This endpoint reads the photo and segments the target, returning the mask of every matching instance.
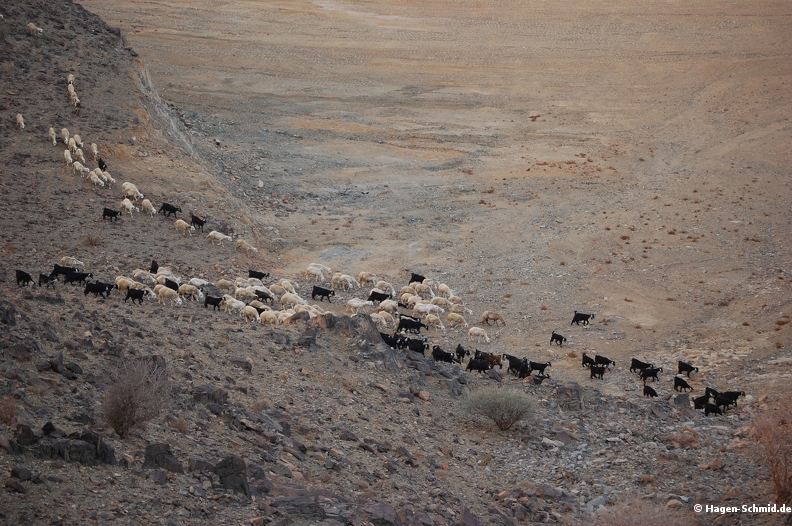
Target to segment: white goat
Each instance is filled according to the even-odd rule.
[[[136,185],[130,182],[124,182],[122,185],[122,192],[124,196],[128,198],[132,198],[136,201],[144,198],[143,194],[137,189]]]
[[[24,119],[22,115],[18,113],[16,116],[16,122],[18,126],[20,129],[24,129],[25,125]]]
[[[143,199],[141,203],[141,208],[143,212],[148,213],[153,218],[156,213],[156,211],[149,199]]]
[[[97,176],[94,172],[90,172],[89,177],[90,181],[95,185],[93,186],[99,186],[103,187],[105,186],[105,182]]]
[[[61,138],[64,144],[68,145],[69,139],[70,133],[69,135],[69,130],[66,128],[62,128],[61,133]]]
[[[364,311],[366,307],[374,305],[373,301],[369,301],[355,298],[353,298],[347,301],[347,310],[351,312],[354,315],[358,314],[362,311],[366,312]]]
[[[53,127],[49,127],[48,133],[49,139],[51,139],[53,143],[53,147],[57,145],[56,133]]]
[[[135,211],[139,212],[139,208],[133,205],[131,201],[127,198],[125,198],[120,204],[120,206],[123,212],[123,210],[127,211],[130,215],[131,216],[133,215],[133,211]]]
[[[179,297],[178,292],[172,289],[165,286],[161,286],[158,291],[155,286],[155,294],[158,298],[158,303],[165,305],[165,304],[170,303],[174,305],[182,305],[183,303],[182,299]]]
[[[36,37],[43,33],[43,29],[38,27],[33,23],[32,22],[27,24],[27,30],[29,34],[30,35]]]
[[[285,305],[288,305],[293,308],[295,306],[299,304],[307,305],[307,301],[295,294],[287,292],[282,296],[280,301],[281,309],[283,310]]]
[[[98,148],[96,143],[91,143],[91,150],[92,154],[94,157],[94,159],[97,159],[99,155]]]
[[[468,339],[471,341],[475,339],[481,340],[483,338],[488,344],[490,341],[490,339],[486,332],[483,328],[477,327],[471,327],[468,332]]]
[[[78,161],[74,161],[72,164],[73,170],[75,172],[90,172],[90,169],[84,166]]]
[[[73,153],[77,153],[76,152],[77,147],[76,142],[73,137],[71,138],[70,138],[68,142],[68,146],[69,150]]]
[[[84,262],[80,261],[73,257],[69,256],[64,256],[58,261],[61,266],[73,267],[80,266],[84,266]]]
[[[73,163],[73,159],[69,150],[67,149],[65,150],[64,151],[64,158],[66,162],[67,166],[72,164]]]
[[[84,142],[82,141],[80,136],[79,134],[75,134],[73,137],[74,140],[78,147],[82,148],[84,146]]]
[[[235,312],[241,312],[243,308],[247,305],[242,301],[237,300],[228,296],[224,296],[222,302],[221,300],[220,306],[224,311],[228,313]]]

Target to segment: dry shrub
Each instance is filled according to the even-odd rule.
[[[792,505],[792,405],[792,396],[787,395],[779,401],[772,410],[763,412],[755,416],[754,421],[755,436],[763,448],[765,458],[770,468],[773,483],[776,493],[776,504]]]
[[[687,526],[695,524],[690,518],[684,516],[683,512],[671,509],[661,504],[645,500],[632,500],[617,504],[595,515],[594,526],[601,526]]]
[[[170,427],[178,431],[183,434],[187,433],[189,429],[189,422],[184,418],[180,417],[173,420],[169,423]]]
[[[4,397],[0,402],[0,423],[4,424],[8,426],[12,426],[16,419],[16,404],[13,398],[9,397]]]
[[[502,430],[507,430],[520,420],[531,419],[535,413],[535,407],[533,401],[526,395],[516,391],[489,388],[479,390],[469,394],[464,403],[464,408],[468,413],[485,417],[490,419]]]
[[[111,374],[113,380],[105,396],[103,410],[106,423],[122,438],[137,426],[156,417],[170,406],[171,396],[170,383],[166,374],[165,367],[150,359],[128,359],[120,362]]]

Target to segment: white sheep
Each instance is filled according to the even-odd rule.
[[[224,241],[231,241],[232,239],[230,235],[225,235],[220,232],[213,230],[205,237],[205,240],[210,240],[214,246],[216,240],[221,247]]]
[[[482,325],[484,322],[488,325],[492,324],[490,322],[494,321],[497,328],[498,322],[502,322],[505,327],[506,324],[504,318],[498,313],[492,311],[486,310],[481,316]]]
[[[30,35],[36,37],[43,33],[43,29],[36,26],[34,23],[31,22],[27,24],[27,30],[29,34]]]
[[[111,175],[108,171],[101,171],[102,177],[104,177],[107,182],[112,184],[116,183],[116,181]],[[98,167],[97,170],[99,170]]]
[[[181,305],[183,304],[182,300],[179,296],[177,291],[174,290],[163,285],[159,285],[155,288],[154,292],[158,299],[158,303],[165,305],[169,303],[175,305]],[[161,287],[158,291],[157,287]]]
[[[91,143],[91,150],[92,154],[94,157],[94,159],[97,159],[99,155],[97,143]]]
[[[132,275],[134,280],[152,286],[157,283],[155,276],[149,272],[145,270],[139,269],[135,269]]]
[[[133,211],[138,211],[139,213],[139,208],[133,205],[131,201],[127,198],[125,198],[120,204],[122,211],[125,210],[132,216],[133,215]]]
[[[490,339],[486,332],[483,328],[477,327],[471,327],[468,332],[468,339],[471,341],[475,339],[484,339],[488,344],[490,341]]]
[[[287,310],[282,310],[277,312],[276,314],[281,324],[285,323],[287,319],[294,315],[296,311],[293,309],[285,309]]]
[[[17,125],[20,129],[24,129],[25,125],[24,119],[22,115],[18,113],[16,116],[16,121]]]
[[[196,301],[203,299],[203,294],[201,290],[197,287],[193,285],[189,284],[180,285],[177,291],[178,295],[184,299],[192,299]]]
[[[259,310],[272,310],[271,308],[259,300],[254,300],[250,302],[249,301],[248,305],[254,307]]]
[[[144,198],[143,194],[137,189],[136,185],[130,182],[124,182],[122,185],[122,192],[124,196],[128,198],[132,198],[136,201]]]
[[[240,277],[235,279],[234,283],[235,283],[236,287],[262,286],[263,286],[263,282],[257,278],[244,278]]]
[[[69,150],[73,153],[76,153],[77,147],[76,142],[73,137],[68,140],[68,146]]]
[[[450,327],[454,327],[458,325],[462,325],[464,327],[468,329],[469,325],[465,318],[460,314],[452,312],[449,312],[446,317]]]
[[[423,322],[429,327],[433,327],[438,328],[442,330],[446,330],[442,323],[440,319],[437,315],[433,314],[429,314],[425,316]]]
[[[143,199],[141,203],[141,208],[143,212],[148,213],[152,218],[157,213],[153,205],[150,201],[149,199]]]
[[[417,295],[424,297],[427,293],[430,297],[430,298],[434,297],[434,293],[431,286],[427,284],[414,282],[410,284],[415,290]]]
[[[57,138],[56,133],[53,127],[49,127],[48,134],[50,141],[51,139],[53,143],[53,147],[57,145]]]
[[[407,293],[411,294],[412,295],[417,295],[416,291],[413,287],[408,285],[409,286],[404,286],[400,289],[399,296],[401,296]]]
[[[296,283],[284,278],[280,280],[279,285],[289,292],[293,294],[297,294],[296,290],[299,289],[299,285]]]
[[[164,284],[166,279],[170,279],[170,280],[180,284],[181,282],[181,278],[177,277],[172,271],[169,267],[162,266],[157,269],[156,276],[157,282]]]
[[[369,314],[372,320],[379,329],[387,330],[388,328],[387,322],[385,320],[380,314],[376,312]]]
[[[76,172],[90,172],[90,169],[84,166],[78,161],[74,161],[72,164],[73,171]]]
[[[394,326],[395,322],[394,318],[388,312],[384,311],[379,311],[371,314],[372,318],[376,315],[383,320],[386,329],[390,326]]]
[[[299,304],[307,304],[307,301],[295,294],[287,292],[282,296],[280,301],[281,309],[283,310],[285,305],[289,305],[292,307]]]
[[[398,303],[394,300],[384,300],[379,304],[378,311],[387,312],[391,314],[396,314],[398,311]]]
[[[61,266],[73,267],[80,266],[84,266],[84,262],[80,261],[73,257],[69,256],[64,256],[58,261]]]
[[[321,268],[310,266],[304,271],[305,277],[314,276],[315,280],[320,282],[324,281],[324,274]]]
[[[454,295],[453,291],[449,288],[449,286],[443,283],[440,283],[437,288],[437,294],[442,296],[449,297],[454,296]]]
[[[66,162],[67,166],[72,164],[73,163],[73,159],[71,153],[67,148],[65,151],[64,149],[64,158]]]
[[[70,137],[69,130],[66,128],[62,128],[61,133],[61,138],[64,144],[68,145],[69,141],[69,135]]]
[[[86,165],[88,164],[84,156],[83,150],[81,148],[77,148],[74,153],[75,153],[74,157],[83,164]]]
[[[279,317],[277,313],[272,311],[263,311],[259,316],[260,322],[263,324],[267,324],[276,325],[280,323]]]
[[[241,311],[241,315],[245,321],[260,321],[260,316],[258,312],[254,307],[247,305]]]
[[[360,283],[353,277],[339,272],[334,274],[331,279],[331,284],[333,288],[337,289],[346,290],[351,289],[360,288]]]
[[[374,305],[373,301],[369,301],[356,298],[353,298],[347,301],[347,310],[351,312],[354,315],[358,314],[362,311],[365,311],[366,307]]]
[[[473,314],[473,311],[467,308],[462,304],[453,304],[450,309],[450,313],[451,312],[459,314]]]
[[[314,267],[319,269],[323,271],[323,272],[327,272],[328,274],[332,273],[332,269],[331,268],[321,264],[313,262],[308,265],[310,267]]]
[[[77,107],[80,103],[81,102],[76,93],[72,92],[71,94],[70,92],[70,100],[73,106]]]
[[[259,297],[255,294],[255,290],[251,290],[246,287],[239,287],[235,289],[234,294],[235,299],[246,301],[250,301],[255,299]]]
[[[408,293],[406,293],[401,296],[400,301],[402,304],[406,305],[410,308],[413,308],[418,302],[423,299],[419,296]]]
[[[238,239],[235,244],[236,250],[242,250],[246,251],[249,256],[252,253],[257,253],[258,249],[254,247],[242,239]]]
[[[67,84],[72,85],[75,79],[75,75],[73,74],[68,74],[67,77]]]
[[[447,308],[451,306],[452,305],[446,298],[439,296],[435,296],[435,297],[431,299],[431,304],[436,305]]]
[[[179,219],[174,222],[174,227],[178,230],[185,231],[183,232],[189,233],[190,237],[192,237],[192,233],[195,229],[195,226],[188,224],[185,220]]]
[[[358,280],[361,285],[369,283],[373,285],[377,282],[377,278],[374,274],[365,271],[361,271],[358,276]]]
[[[451,304],[462,304],[464,303],[462,299],[462,298],[457,295],[452,295],[447,298]]]
[[[105,186],[105,182],[101,179],[94,173],[90,171],[89,177],[90,181],[95,185],[93,186],[99,186],[103,187]]]
[[[236,287],[234,283],[225,279],[221,279],[217,281],[215,286],[219,289],[225,291],[233,293],[237,287]]]
[[[69,83],[67,86],[67,90],[70,95],[74,93],[75,93],[75,89],[72,83]]]
[[[226,313],[241,312],[243,308],[247,305],[242,301],[237,300],[228,296],[224,296],[222,302],[221,300],[220,306]]]
[[[73,137],[77,145],[81,148],[84,146],[84,143],[81,138],[79,134],[75,134]]]
[[[289,292],[279,284],[272,284],[269,288],[272,293],[277,296],[281,296],[285,294]]]

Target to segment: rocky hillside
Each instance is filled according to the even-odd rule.
[[[208,227],[253,241],[258,239],[256,220],[247,205],[210,173],[179,122],[159,99],[143,63],[117,30],[73,2],[11,1],[0,6],[0,64],[4,88],[0,94],[1,244],[5,270],[0,275],[0,367],[5,382],[0,393],[0,460],[3,482],[0,511],[8,524],[249,524],[452,525],[614,522],[605,513],[639,499],[664,512],[665,524],[714,524],[719,517],[693,513],[692,504],[764,503],[773,499],[768,472],[752,442],[750,410],[765,402],[750,394],[722,417],[708,417],[693,409],[688,395],[668,390],[656,400],[640,397],[642,385],[621,360],[609,375],[624,391],[601,390],[580,365],[580,349],[559,349],[551,378],[537,385],[496,368],[482,374],[385,345],[368,315],[350,317],[343,306],[361,291],[338,291],[322,316],[297,315],[280,326],[263,325],[189,301],[178,307],[148,299],[136,305],[114,291],[108,298],[85,293],[79,285],[18,286],[15,270],[47,275],[64,255],[78,258],[95,280],[109,281],[148,267],[153,258],[185,280],[246,277],[249,268],[276,269],[277,251],[248,255],[175,230],[172,218],[134,213],[112,222],[102,218],[103,207],[119,210],[122,181],[132,181],[152,203],[179,202],[185,220],[191,211],[208,218]],[[120,362],[164,365],[170,388],[162,397],[160,415],[121,438],[104,418]],[[488,420],[466,414],[461,407],[466,395],[482,387],[516,390],[534,399],[535,415],[501,432]],[[95,142],[116,184],[97,187],[64,162],[62,142],[52,146],[48,128],[79,134],[87,145]],[[463,330],[432,338],[450,351],[456,343],[469,344]],[[606,337],[608,318],[580,329],[581,337]],[[731,524],[771,524],[773,516],[729,516]],[[70,102],[66,79],[72,73],[82,108],[78,115]],[[304,298],[312,283],[303,276],[272,273],[271,283],[285,277],[299,281]],[[400,289],[410,275],[398,267],[384,277]],[[96,168],[98,161],[86,152],[88,168]],[[721,373],[720,379],[737,382],[740,376]],[[16,126],[16,113],[24,115],[25,129]],[[29,33],[28,22],[43,30]]]

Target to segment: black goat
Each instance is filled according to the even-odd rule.
[[[107,171],[108,171],[108,167],[104,160],[100,157],[98,160],[98,166],[100,170],[104,172]]]
[[[260,280],[264,280],[270,276],[270,273],[261,272],[259,271],[249,270],[248,272],[249,278],[255,278]]]
[[[706,386],[705,391],[705,395],[709,397],[716,398],[720,394],[714,389]]]
[[[84,296],[92,292],[96,298],[100,295],[107,297],[111,294],[112,289],[117,288],[117,285],[104,283],[98,281],[94,283],[86,283],[84,291]]]
[[[383,292],[379,292],[372,290],[366,301],[381,302],[392,297],[388,294]]]
[[[593,378],[599,377],[600,379],[604,379],[603,377],[605,370],[606,372],[606,367],[604,366],[599,366],[594,365],[590,366],[590,378],[595,379]]]
[[[404,316],[400,317],[398,326],[397,331],[403,330],[410,333],[419,334],[422,327],[428,329],[427,325],[419,321]]]
[[[441,361],[451,363],[456,363],[455,355],[451,353],[445,351],[438,346],[434,345],[432,351],[432,357],[435,361],[439,362]]]
[[[93,277],[92,273],[78,272],[74,271],[67,274],[64,280],[64,284],[71,283],[86,284],[88,278]]]
[[[657,397],[658,395],[654,388],[650,386],[646,385],[644,385],[643,394],[646,397]]]
[[[637,359],[633,358],[631,363],[630,372],[642,371],[645,369],[654,367],[653,364],[643,362]]]
[[[582,366],[585,367],[589,367],[593,365],[595,365],[595,360],[591,358],[584,352],[582,354]]]
[[[737,408],[737,399],[741,396],[745,397],[745,391],[727,391],[719,394],[721,395],[719,396],[729,399],[733,401],[733,405]]]
[[[168,278],[165,278],[165,284],[164,282],[165,287],[166,287],[178,292],[179,288],[179,284],[176,282]]]
[[[674,376],[674,391],[683,391],[688,390],[692,392],[693,388],[682,378],[678,376]]]
[[[63,275],[64,277],[73,272],[78,272],[78,268],[62,266],[58,264],[54,264],[53,270],[50,274],[51,277],[55,277],[59,275]]]
[[[567,342],[567,338],[559,334],[555,333],[555,331],[553,331],[551,335],[550,345],[551,344],[555,343],[560,347],[562,347],[563,342]]]
[[[509,367],[507,368],[507,372],[511,372],[517,376],[520,370],[520,369],[524,363],[527,363],[527,359],[523,358],[523,359],[513,356],[509,354],[504,354],[503,356],[509,363]]]
[[[411,277],[409,282],[411,283],[415,282],[422,283],[426,279],[425,277],[421,275],[416,273],[411,273]]]
[[[203,232],[203,226],[206,224],[207,220],[199,216],[194,215],[191,211],[191,225],[199,229]],[[251,277],[258,277],[256,276],[248,276]],[[267,273],[266,276],[270,276]],[[258,279],[263,279],[262,277]]]
[[[223,299],[222,297],[215,297],[207,295],[204,301],[204,308],[208,308],[209,304],[213,306],[213,310],[218,310]]]
[[[42,287],[42,284],[46,284],[48,288],[50,285],[58,282],[58,279],[49,275],[44,274],[40,273],[38,281],[38,285]]]
[[[464,360],[465,356],[470,356],[470,351],[466,349],[460,344],[458,344],[455,353],[457,357],[458,363],[462,364]]]
[[[255,294],[261,301],[265,302],[269,301],[270,303],[274,305],[274,299],[275,299],[273,295],[271,295],[264,291],[256,289],[253,290]]]
[[[111,221],[116,220],[116,222],[121,214],[121,212],[120,211],[116,211],[106,207],[104,207],[103,210],[103,216],[102,214],[103,221],[109,217]]]
[[[483,360],[471,359],[468,363],[467,368],[466,366],[466,371],[471,371],[486,372],[493,367],[490,364]]]
[[[574,315],[570,325],[574,324],[579,325],[582,323],[584,325],[589,325],[589,320],[594,319],[595,314],[589,314],[579,313],[576,311],[574,311]]]
[[[698,368],[691,365],[682,361],[678,361],[678,374],[685,374],[686,372],[688,378],[690,378],[690,372],[698,372]]]
[[[412,338],[406,338],[404,343],[406,343],[406,349],[422,354],[429,348],[429,344],[425,340]]]
[[[723,407],[724,409],[728,409],[728,407],[732,405],[737,406],[736,400],[731,398],[726,397],[722,395],[720,395],[715,398],[715,404],[719,407]]]
[[[693,398],[694,408],[697,409],[704,409],[707,404],[709,401],[710,397],[708,395],[704,395],[699,397]]]
[[[336,291],[317,286],[313,286],[311,297],[315,300],[317,295],[320,297],[320,303],[325,297],[330,304],[330,296],[335,296],[335,292]]]
[[[16,270],[16,279],[18,286],[37,285],[30,274],[24,271],[20,270]]]
[[[663,372],[663,368],[661,367],[659,368],[648,368],[641,371],[641,378],[645,385],[647,378],[652,378],[655,380],[659,380],[657,376],[658,372]]]
[[[383,340],[385,344],[394,349],[398,348],[398,338],[395,337],[387,334],[383,333],[380,332],[380,335]]]
[[[543,364],[531,361],[528,362],[529,368],[528,374],[531,374],[535,370],[539,372],[540,374],[544,374],[546,367],[551,366],[551,362],[547,362]]]
[[[135,289],[129,288],[125,297],[124,302],[131,298],[133,304],[136,300],[142,305],[145,296],[149,295],[149,291],[145,289]]]
[[[594,360],[596,365],[602,365],[606,367],[607,369],[611,365],[615,366],[615,361],[609,359],[609,358],[599,355],[595,355],[595,356]]]
[[[168,217],[170,215],[177,217],[176,212],[182,212],[181,208],[172,205],[168,203],[163,203],[158,211],[163,213],[164,217]]]
[[[159,266],[156,260],[152,260],[149,271],[151,274],[155,274],[158,272]]]
[[[710,414],[715,414],[722,415],[723,413],[719,407],[715,404],[711,403],[706,403],[706,404],[704,408],[704,412],[705,416],[710,416]]]

